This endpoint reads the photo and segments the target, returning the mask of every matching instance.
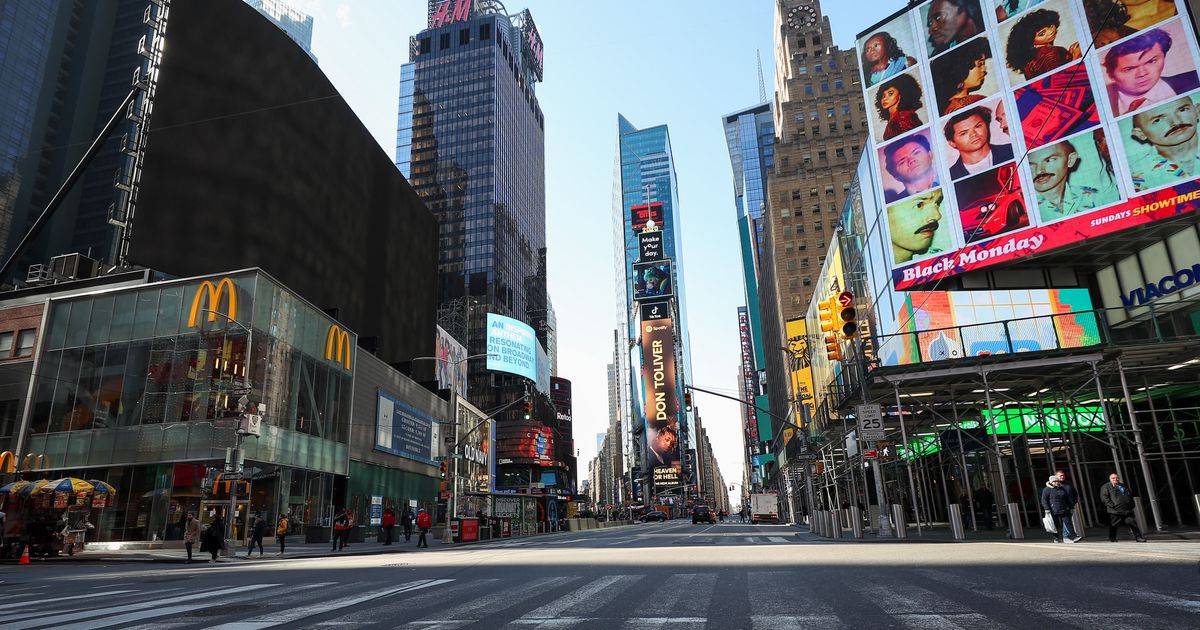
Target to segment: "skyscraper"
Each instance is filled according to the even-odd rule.
[[[775,248],[774,259],[781,308],[780,319],[785,321],[805,315],[828,242],[832,239],[866,135],[867,124],[859,84],[858,61],[854,49],[844,50],[834,46],[829,18],[822,16],[819,0],[776,0],[775,25],[775,131],[777,138],[774,166],[768,177],[768,210]]]
[[[312,50],[313,18],[282,0],[244,0],[282,30],[294,41],[316,62],[317,58]]]
[[[742,257],[745,307],[739,308],[739,344],[749,341],[749,347],[742,347],[739,390],[760,409],[769,409],[769,400],[765,389],[767,352],[774,352],[775,344],[765,344],[763,339],[777,339],[779,327],[771,321],[764,322],[760,314],[760,264],[773,264],[772,257],[766,248],[765,219],[767,174],[774,165],[774,124],[770,103],[762,104],[727,115],[723,119],[734,183],[737,225]],[[759,440],[771,440],[772,432],[770,417],[767,413],[744,406],[742,410],[746,452],[745,465],[753,466],[753,456],[759,454]]]
[[[493,313],[522,321],[533,327],[543,350],[554,345],[550,308],[546,292],[545,227],[544,118],[534,88],[542,79],[542,41],[529,10],[507,16],[501,3],[464,0],[429,0],[428,27],[410,39],[410,61],[401,67],[396,164],[440,222],[438,294],[441,326],[467,346],[469,355],[486,354],[486,314]],[[545,480],[538,461],[515,446],[550,428],[555,414],[547,402],[527,418],[511,409],[497,425],[497,456],[512,463],[498,466],[497,477],[501,487]],[[524,396],[530,384],[523,378],[485,370],[483,361],[469,362],[467,398],[482,409],[493,409]]]
[[[692,417],[683,406],[683,386],[691,380],[690,346],[687,330],[686,297],[682,259],[681,213],[669,133],[665,124],[640,130],[619,114],[613,209],[613,230],[618,328],[618,379],[622,386],[622,423],[627,429],[631,446],[629,467],[635,499],[649,500],[644,482],[658,476],[656,491],[694,482],[695,468],[687,465],[686,453],[696,450]],[[650,257],[640,244],[647,229],[660,235],[658,255]],[[666,471],[674,467],[679,473],[678,479]]]

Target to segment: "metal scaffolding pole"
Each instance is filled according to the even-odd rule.
[[[1003,462],[999,447],[998,432],[995,428],[995,423],[991,422],[993,429],[990,433],[992,437],[992,444],[996,459],[996,472],[999,485],[997,489],[1003,500],[1004,509],[1003,514],[1008,515],[1009,497],[1006,478],[1003,469]],[[992,410],[991,390],[986,371],[981,371],[986,408],[990,414]],[[1006,515],[1006,521],[1010,538],[1015,538],[1015,528]],[[997,503],[997,508],[1001,507]]]
[[[966,488],[966,493],[968,497],[971,525],[972,532],[977,533],[978,529],[977,519],[975,515],[975,503],[973,485],[967,468],[965,456],[965,444],[961,427],[961,420],[958,415],[957,405],[957,401],[952,388],[951,393],[951,399],[953,419],[959,442],[959,453],[961,478]]]
[[[1152,513],[1156,530],[1160,532],[1164,530],[1155,484],[1147,459],[1143,440],[1136,413],[1130,393],[1121,358],[1118,356],[1116,360],[1117,369],[1124,397],[1131,427],[1133,431],[1136,451],[1138,456],[1139,465],[1143,474],[1146,492],[1149,498]]]
[[[1167,482],[1175,513],[1177,526],[1183,526],[1182,512],[1178,500],[1175,486],[1166,455],[1159,423],[1148,378],[1143,377],[1147,402],[1151,416],[1151,420],[1158,446],[1160,459]]]
[[[901,404],[899,392],[897,384],[893,383],[894,395],[897,408],[897,414],[899,419],[905,451],[908,456],[905,461],[910,490],[910,501],[914,510],[914,515],[917,526],[919,536],[923,536],[921,521],[921,515],[918,508],[918,500],[912,467],[912,461],[915,455],[909,443],[907,436],[906,425],[903,415],[903,408]],[[921,502],[924,503],[923,496]]]
[[[1119,454],[1113,435],[1114,424],[1107,411],[1107,407],[1097,363],[1093,362],[1091,364],[1096,391],[1101,414],[1105,427],[1107,442],[1110,449],[1114,466],[1117,473],[1123,478],[1128,478],[1122,467]]]

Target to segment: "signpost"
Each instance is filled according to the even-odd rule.
[[[878,449],[868,449],[868,450],[863,451],[862,457],[866,459],[874,459],[878,458]]]
[[[884,439],[886,434],[883,422],[881,406],[877,404],[864,404],[856,406],[856,414],[860,438],[867,442],[876,441]]]

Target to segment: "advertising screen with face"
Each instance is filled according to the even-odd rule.
[[[867,163],[877,192],[873,210],[886,216],[892,248],[892,284],[901,290],[932,287],[940,279],[1008,263],[1200,209],[1200,60],[1195,32],[1179,0],[930,0],[894,15],[860,34],[857,43],[863,71],[863,96],[871,130]],[[904,50],[903,56],[885,53],[894,43]]]

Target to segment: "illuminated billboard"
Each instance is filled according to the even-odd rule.
[[[888,222],[893,285],[901,291],[1193,211],[1200,207],[1200,92],[1195,33],[1179,1],[1155,0],[1135,11],[1120,3],[1085,0],[1002,1],[996,0],[932,0],[900,13],[861,34],[857,42],[869,125],[869,158],[877,196]]]
[[[638,232],[645,228],[650,221],[661,227],[664,221],[664,212],[662,203],[652,203],[632,206],[630,210],[631,214],[631,224],[634,231]]]
[[[1032,290],[931,292],[915,291],[903,293],[898,316],[899,332],[895,335],[885,335],[876,352],[882,365],[904,365],[968,357],[1092,346],[1101,343],[1098,316],[1090,311],[1093,306],[1087,289],[1036,289]]]
[[[487,319],[487,369],[514,374],[538,382],[538,344],[533,329],[528,325],[518,320],[488,312]]]
[[[467,390],[467,348],[440,326],[436,326],[435,355],[436,359],[435,376],[439,389],[450,389],[461,394],[465,394]]]
[[[668,466],[680,467],[679,428],[679,409],[676,376],[674,326],[672,318],[641,323],[641,364],[644,410],[646,421],[646,442],[648,467]]]
[[[634,299],[640,301],[648,298],[652,299],[672,296],[674,293],[671,260],[653,262],[639,263],[633,264]]]

